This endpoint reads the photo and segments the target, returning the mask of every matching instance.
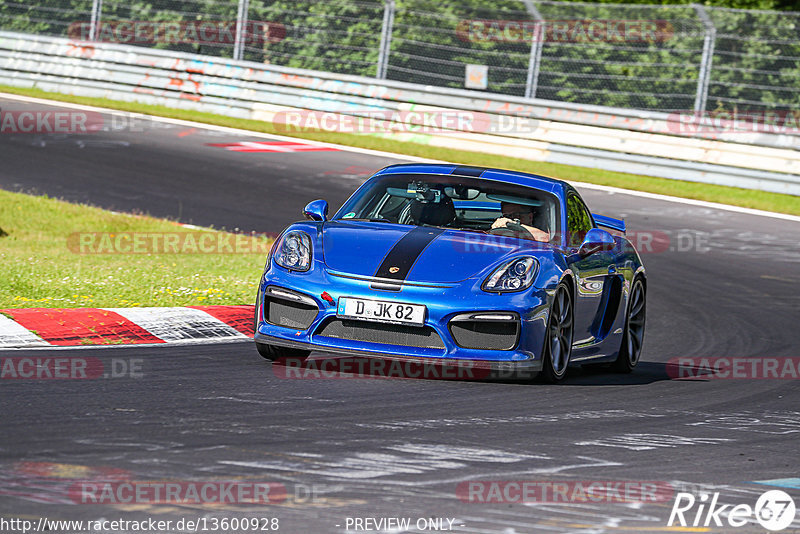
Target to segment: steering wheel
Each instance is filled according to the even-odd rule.
[[[496,235],[510,237],[516,237],[519,233],[505,227],[500,227],[498,228],[489,229],[488,233],[492,235]]]
[[[489,231],[490,234],[510,237],[518,237],[520,233],[528,234],[527,230],[520,224],[513,222],[507,222],[505,227],[492,228]]]

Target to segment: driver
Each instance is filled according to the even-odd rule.
[[[491,229],[502,228],[507,228],[507,223],[516,223],[515,219],[519,220],[519,224],[534,240],[542,242],[549,242],[550,238],[549,233],[532,226],[534,214],[532,206],[523,205],[509,202],[501,202],[501,206],[502,216],[495,220],[492,225]]]

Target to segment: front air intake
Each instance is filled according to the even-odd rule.
[[[485,350],[511,350],[517,345],[519,334],[519,317],[515,314],[505,313],[499,314],[466,314],[458,316],[451,320],[449,324],[449,329],[455,343],[461,348]]]
[[[356,341],[424,348],[441,349],[446,348],[440,336],[432,328],[425,326],[412,326],[343,319],[332,319],[318,331],[316,335]]]
[[[265,291],[264,302],[264,320],[271,324],[279,326],[301,330],[307,329],[318,315],[319,309],[316,303],[308,296],[281,288],[270,287]]]

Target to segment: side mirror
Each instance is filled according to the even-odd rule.
[[[327,201],[320,199],[311,202],[305,206],[303,213],[306,218],[310,220],[323,222],[327,220],[328,206]]]
[[[586,257],[599,251],[605,251],[612,250],[616,244],[612,235],[604,230],[597,228],[593,228],[588,231],[579,249],[578,254],[581,258]]]

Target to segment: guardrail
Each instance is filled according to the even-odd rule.
[[[0,77],[3,83],[78,95],[165,105],[258,120],[279,121],[287,110],[310,110],[365,117],[377,114],[405,124],[402,132],[381,133],[397,140],[617,171],[800,195],[800,136],[736,130],[742,125],[730,124],[724,132],[691,131],[680,116],[493,95],[479,92],[432,87],[217,58],[113,44],[80,42],[59,38],[0,32]],[[426,114],[469,112],[471,120],[430,133],[418,127]]]
[[[786,8],[779,11],[726,8],[689,3],[665,5],[552,0],[526,0],[434,2],[427,0],[322,0],[270,1],[230,0],[144,0],[134,3],[104,0],[29,0],[25,2],[11,0],[0,7],[0,30],[162,49],[449,88],[483,89],[494,94],[654,111],[693,110],[698,112],[744,110],[795,112],[800,106],[796,72],[800,65],[799,12],[788,11],[790,2],[769,2]]]

